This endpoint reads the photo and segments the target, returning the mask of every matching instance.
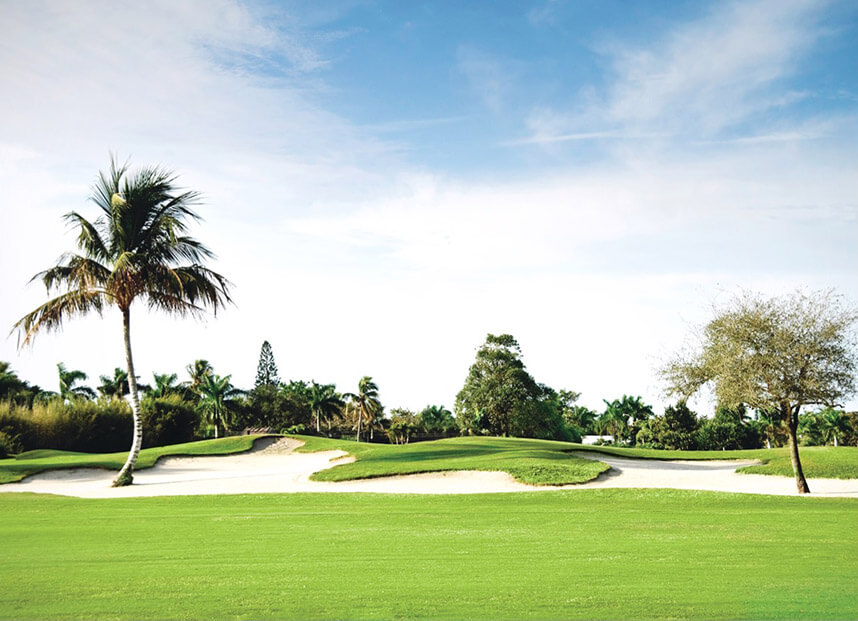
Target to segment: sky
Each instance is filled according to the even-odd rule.
[[[743,290],[769,296],[833,289],[854,306],[858,290],[858,5],[851,0],[626,1],[438,2],[172,0],[63,2],[36,0],[0,0],[0,356],[25,380],[57,390],[57,362],[87,372],[90,386],[124,364],[121,318],[116,311],[72,321],[20,351],[13,323],[47,299],[43,285],[27,281],[76,245],[61,216],[72,210],[96,218],[89,189],[113,153],[135,165],[163,165],[177,172],[180,185],[205,195],[192,234],[217,253],[210,266],[230,279],[235,304],[201,322],[150,313],[142,303],[132,307],[132,338],[137,374],[148,383],[154,373],[178,372],[202,357],[241,388],[251,388],[262,342],[269,340],[282,378],[333,383],[342,391],[354,391],[361,376],[373,376],[387,408],[442,404],[451,409],[485,334],[510,333],[519,341],[526,366],[538,382],[582,393],[580,403],[596,409],[625,394],[641,396],[659,412],[669,401],[657,371],[676,352],[694,342],[694,331]],[[708,415],[712,406],[703,395],[691,405]]]

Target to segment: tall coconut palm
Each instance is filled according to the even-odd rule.
[[[360,442],[362,422],[364,420],[371,424],[375,417],[383,408],[378,396],[378,386],[375,384],[370,376],[365,376],[359,381],[358,388],[358,393],[345,393],[343,396],[351,400],[355,408],[357,417],[356,432],[356,440]]]
[[[191,207],[199,202],[198,192],[177,190],[175,173],[159,167],[146,167],[130,173],[127,163],[119,166],[112,156],[109,171],[100,173],[89,198],[101,211],[93,222],[73,210],[64,216],[79,232],[77,242],[80,254],[68,253],[61,257],[58,264],[34,276],[33,280],[41,280],[49,292],[56,290],[62,292],[22,318],[14,326],[23,337],[22,346],[30,343],[38,332],[60,329],[65,321],[94,311],[100,315],[105,307],[115,305],[121,313],[128,379],[134,423],[132,445],[127,459],[113,485],[129,485],[142,441],[142,427],[138,390],[131,348],[131,305],[136,300],[141,300],[151,309],[158,309],[180,316],[200,316],[208,306],[215,311],[230,301],[228,280],[202,265],[213,254],[207,247],[186,234],[189,221],[200,220]]]
[[[86,386],[77,384],[87,379],[87,374],[79,370],[68,370],[63,363],[58,363],[57,366],[59,378],[59,394],[61,399],[66,402],[80,398],[91,400],[95,398],[96,394],[92,389]]]
[[[231,375],[219,376],[213,373],[209,373],[204,375],[199,386],[199,392],[201,396],[200,406],[208,422],[214,426],[215,438],[219,437],[218,430],[221,425],[227,432],[231,419],[231,408],[233,399],[243,393],[241,390],[235,388],[231,383]]]
[[[335,386],[330,384],[326,385],[321,385],[313,381],[309,391],[311,412],[315,418],[316,432],[321,433],[321,420],[330,421],[335,416],[342,411],[344,404],[342,397],[336,393]]]

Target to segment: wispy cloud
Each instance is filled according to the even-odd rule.
[[[505,61],[496,56],[467,45],[463,45],[458,48],[457,55],[457,68],[467,79],[471,89],[482,101],[487,108],[495,113],[499,113],[504,107],[504,101],[514,85],[515,65],[512,61]]]
[[[676,27],[650,46],[633,47],[617,42],[602,42],[597,51],[611,60],[614,77],[603,90],[586,89],[569,109],[537,109],[529,116],[528,125],[537,142],[548,142],[549,137],[605,133],[605,137],[674,133],[711,139],[775,108],[784,108],[807,95],[800,92],[780,92],[784,79],[794,74],[798,60],[824,32],[816,23],[822,3],[814,0],[759,0],[715,5],[714,10],[699,20]]]

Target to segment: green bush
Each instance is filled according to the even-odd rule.
[[[11,437],[16,438],[22,451],[45,448],[85,452],[114,452],[124,450],[130,446],[133,428],[130,408],[126,402],[119,400],[100,400],[95,402],[82,400],[77,400],[65,403],[57,399],[44,402],[34,402],[32,409],[7,402],[0,404],[0,431]]]
[[[0,432],[0,459],[6,458],[19,452],[20,452],[20,445],[15,438],[1,431]]]
[[[172,394],[162,397],[147,397],[142,401],[143,447],[161,446],[189,442],[194,439],[195,432],[200,423],[200,416],[193,404],[176,394]]]

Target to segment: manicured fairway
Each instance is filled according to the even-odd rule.
[[[323,494],[175,497],[108,500],[86,500],[24,494],[0,494],[0,532],[4,548],[0,560],[0,617],[19,619],[86,618],[247,618],[541,618],[856,618],[858,610],[858,500],[757,496],[660,490],[591,490],[466,496],[408,496],[357,494]]]
[[[461,437],[403,445],[379,445],[305,436],[295,436],[305,442],[300,451],[312,451],[338,449],[346,451],[355,456],[358,461],[318,472],[311,478],[321,481],[338,481],[406,474],[460,470],[505,471],[522,483],[540,485],[559,485],[588,482],[610,468],[605,463],[576,457],[568,452],[575,446],[562,442],[517,438],[481,437]]]

